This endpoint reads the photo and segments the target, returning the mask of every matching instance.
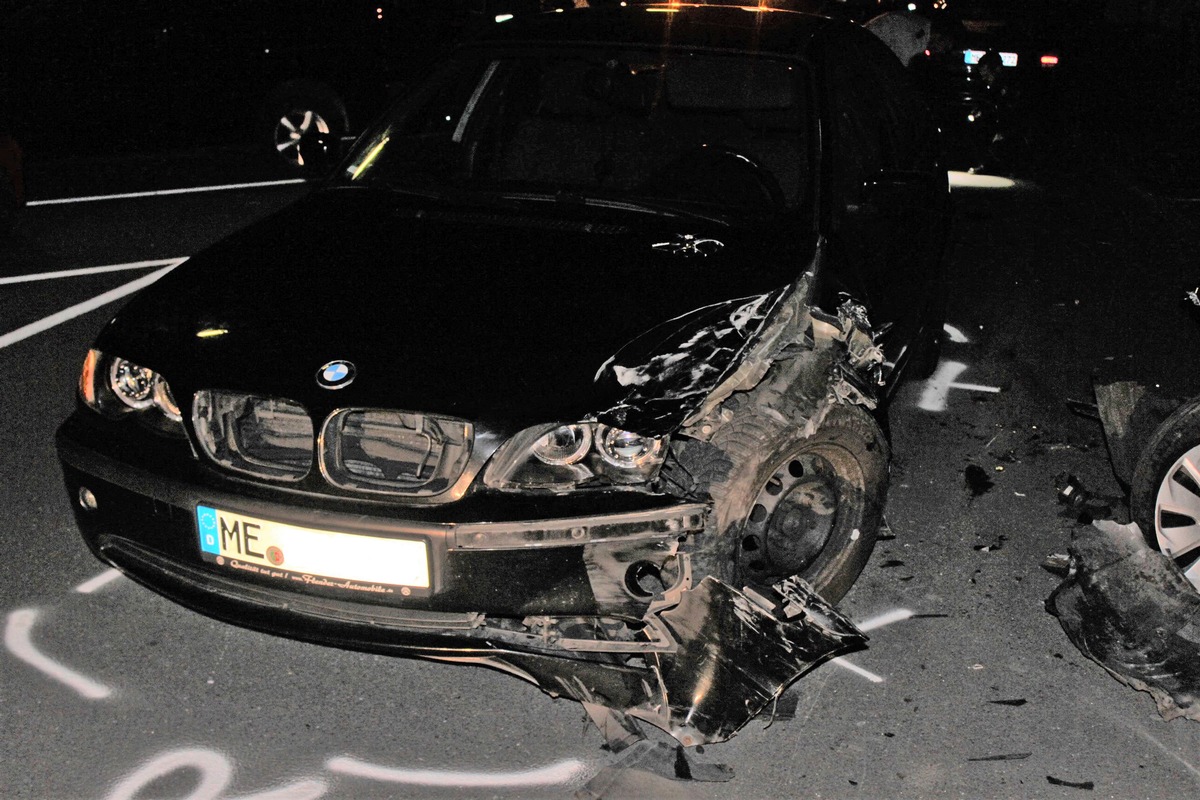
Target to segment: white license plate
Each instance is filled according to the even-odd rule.
[[[986,51],[980,50],[964,50],[964,63],[968,65],[977,65],[986,53]],[[1016,67],[1018,64],[1018,54],[1014,52],[1000,52],[1002,66],[1007,67]]]
[[[408,595],[408,587],[426,589],[430,587],[428,544],[421,539],[394,539],[306,528],[245,515],[198,504],[196,511],[200,550],[203,558],[226,568],[317,587],[389,594],[398,586]]]

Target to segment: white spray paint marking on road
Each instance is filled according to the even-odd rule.
[[[325,766],[331,771],[385,782],[430,787],[440,787],[462,789],[517,788],[560,785],[576,780],[587,768],[585,763],[572,758],[541,768],[504,773],[425,770],[387,767],[372,764],[347,756],[332,758]]]
[[[909,619],[914,616],[914,612],[908,609],[894,609],[892,610],[868,619],[860,623],[856,623],[856,627],[861,631],[865,632],[879,629],[895,623]],[[858,666],[843,657],[837,657],[830,662],[861,676],[874,683],[883,683],[885,678]]]
[[[856,624],[856,627],[865,632],[875,630],[899,622],[904,621],[913,617],[915,612],[907,609],[896,609],[885,613]]]
[[[251,189],[300,184],[306,183],[304,179],[286,179],[271,181],[217,185],[103,195],[99,195],[31,201],[25,203],[29,207],[69,204],[113,200],[117,200],[211,192]]]
[[[856,665],[842,657],[836,657],[829,662],[848,670],[865,678],[873,683],[883,683],[884,679],[880,676]]]
[[[90,299],[0,336],[0,349],[4,348],[122,298],[148,286],[173,269],[176,264],[154,272]]]
[[[29,274],[17,276],[0,277],[0,285],[5,285],[73,277],[77,277],[121,271],[129,271],[168,266],[176,266],[187,259],[181,257],[177,258],[148,260],[101,266]]]
[[[107,796],[107,800],[133,800],[144,787],[179,770],[199,773],[200,781],[191,792],[179,800],[219,800],[234,774],[234,765],[222,753],[202,748],[183,748],[161,754],[151,759],[120,781]],[[328,787],[326,781],[309,779],[252,794],[226,800],[314,800],[326,794]]]
[[[966,344],[970,342],[969,338],[958,328],[947,323],[942,327],[948,336],[950,342]]]
[[[31,634],[38,615],[37,609],[22,609],[9,613],[5,634],[5,646],[15,656],[50,677],[69,687],[85,698],[91,700],[100,700],[109,697],[113,690],[106,686],[76,672],[39,652],[32,642]]]
[[[932,377],[927,380],[917,406],[923,410],[931,412],[946,411],[950,389],[955,389],[979,392],[998,393],[1002,390],[998,387],[957,382],[957,378],[968,368],[966,364],[954,361],[943,361]]]
[[[75,587],[74,591],[78,593],[89,594],[96,591],[123,576],[119,570],[112,568],[101,573]]]

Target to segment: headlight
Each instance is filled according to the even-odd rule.
[[[608,426],[600,425],[596,434],[598,451],[603,460],[613,466],[623,470],[638,469],[649,463],[660,463],[664,443],[662,439],[647,437],[631,432]]]
[[[564,425],[554,429],[537,440],[532,447],[532,454],[543,463],[554,466],[575,464],[587,455],[593,440],[591,427],[585,424]]]
[[[141,412],[152,411],[152,416],[174,423],[182,422],[180,410],[165,379],[154,371],[119,357],[108,356],[92,348],[85,358],[79,384],[80,397],[88,407],[109,416],[116,416],[133,411]]]
[[[533,489],[562,490],[583,487],[640,484],[648,482],[656,476],[666,452],[666,439],[648,437],[632,432],[590,422],[565,425],[544,425],[526,429],[510,439],[491,460],[484,474],[484,484],[492,488],[510,490]]]

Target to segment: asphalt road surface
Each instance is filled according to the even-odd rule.
[[[767,798],[1156,797],[1200,792],[1200,725],[1161,721],[1149,696],[1129,690],[1075,650],[1042,604],[1060,580],[1039,566],[1048,554],[1065,552],[1075,524],[1055,503],[1054,475],[1069,470],[1094,489],[1116,492],[1098,424],[1070,413],[1067,399],[1088,400],[1094,371],[1122,371],[1181,395],[1200,391],[1190,367],[1200,350],[1200,325],[1183,305],[1183,292],[1199,283],[1197,204],[1145,191],[1135,172],[1080,157],[1045,159],[1014,180],[956,189],[952,310],[941,372],[902,391],[889,412],[895,457],[887,518],[891,530],[841,608],[871,634],[870,648],[819,668],[794,686],[794,717],[754,720],[730,742],[705,748],[693,760],[732,767],[732,783],[677,781],[651,774],[608,752],[579,706],[488,669],[378,657],[283,640],[221,624],[172,604],[108,570],[90,556],[75,531],[52,445],[54,428],[71,410],[80,362],[93,337],[134,282],[300,196],[305,187],[291,184],[35,205],[0,252],[0,613],[5,645],[0,655],[0,795],[24,798],[203,798],[570,797],[608,768],[605,797]],[[125,165],[99,187],[87,165],[51,165],[34,173],[34,200],[270,179],[237,159],[210,153]],[[973,465],[988,478],[969,488],[963,474]]]

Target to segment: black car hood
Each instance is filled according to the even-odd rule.
[[[486,208],[437,204],[367,188],[323,190],[201,253],[137,296],[103,331],[97,347],[162,372],[181,400],[200,388],[221,388],[292,398],[316,412],[343,406],[383,407],[451,415],[504,428],[583,418],[622,404],[630,388],[613,374],[614,356],[636,338],[638,358],[652,358],[657,346],[685,341],[687,326],[712,325],[714,316],[734,316],[742,339],[752,338],[770,309],[763,296],[777,297],[802,271],[812,244],[800,236],[765,235],[763,226],[742,230],[694,220],[554,203]],[[354,383],[336,392],[320,388],[314,379],[320,366],[343,358],[358,368]],[[741,350],[729,347],[712,351],[707,373],[722,373]],[[689,249],[684,235],[720,240],[706,256]]]

